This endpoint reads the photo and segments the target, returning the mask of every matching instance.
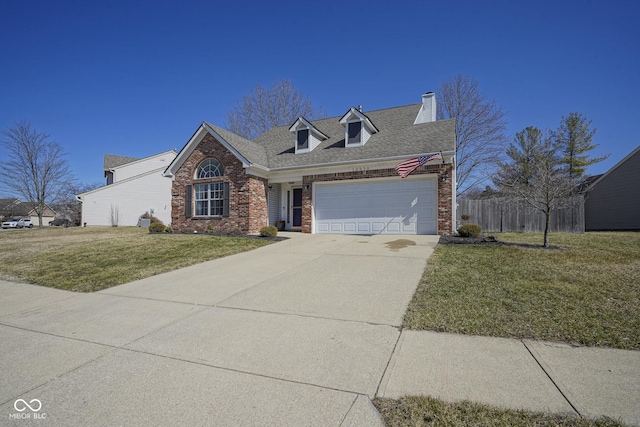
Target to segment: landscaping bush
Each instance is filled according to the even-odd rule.
[[[149,232],[156,233],[160,233],[164,232],[166,228],[164,224],[162,222],[158,221],[159,222],[152,222],[149,227]]]
[[[150,222],[151,224],[159,222],[161,223],[163,222],[156,217],[152,215],[147,211],[142,215],[139,217],[142,219],[150,219]]]
[[[169,226],[164,230],[167,233],[173,233],[173,229]]]
[[[260,229],[260,236],[265,237],[276,237],[278,232],[277,227],[273,226],[265,226]]]
[[[459,236],[464,237],[478,237],[480,236],[482,232],[481,227],[475,224],[465,224],[461,226],[460,226],[457,231]]]

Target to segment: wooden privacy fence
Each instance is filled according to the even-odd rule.
[[[479,225],[484,232],[544,232],[545,218],[543,213],[531,207],[523,200],[513,200],[505,198],[492,198],[475,200],[463,199],[458,200],[457,217],[457,224],[471,223]],[[581,195],[566,200],[567,207],[555,210],[551,213],[550,222],[550,232],[565,232],[580,233],[585,232],[584,199]],[[469,220],[462,220],[463,215],[469,215]]]

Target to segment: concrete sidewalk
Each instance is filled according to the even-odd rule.
[[[564,344],[524,340],[456,335],[423,331],[404,330],[399,340],[378,392],[379,397],[397,398],[404,395],[428,395],[450,401],[470,400],[506,408],[569,414],[595,418],[604,416],[621,420],[631,425],[640,425],[640,352],[604,348],[574,347]]]
[[[0,280],[0,425],[272,425],[368,426],[383,425],[369,398],[424,393],[450,400],[468,399],[509,407],[597,416],[623,417],[627,423],[640,424],[637,403],[640,399],[640,352],[570,347],[555,344],[399,330],[402,317],[420,279],[426,262],[438,239],[433,236],[329,236],[288,233],[289,240],[244,253],[137,281],[93,294],[78,294]]]

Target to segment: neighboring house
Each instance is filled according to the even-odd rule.
[[[4,220],[12,218],[19,214],[15,213],[17,212],[18,206],[22,203],[20,199],[12,198],[4,198],[0,200],[0,220],[4,221]]]
[[[35,226],[39,226],[39,221],[38,216],[35,210],[35,203],[27,202],[23,202],[19,199],[0,199],[0,215],[3,220],[6,219],[16,217],[25,218],[29,218]],[[48,206],[45,205],[42,218],[42,226],[48,226],[49,222],[55,218],[56,212]]]
[[[585,204],[585,227],[587,231],[606,230],[640,230],[640,172],[640,146],[591,184],[587,190]]]
[[[362,113],[360,108],[351,108],[341,117],[310,121],[302,117],[290,126],[278,127],[251,141],[206,122],[202,123],[165,172],[165,176],[172,178],[172,228],[179,230],[255,233],[263,226],[283,222],[286,230],[300,230],[306,233],[374,234],[449,234],[453,232],[455,213],[455,120],[436,121],[436,102],[434,93],[423,94],[423,103]],[[404,161],[434,153],[441,153],[441,160],[426,163],[403,180],[394,168]]]
[[[99,188],[76,196],[82,203],[82,222],[89,226],[111,226],[115,225],[126,226],[136,226],[141,215],[148,212],[159,219],[168,226],[171,221],[171,183],[163,176],[163,172],[176,156],[176,152],[172,150],[141,159],[121,156],[105,155],[104,162],[104,169],[107,185]]]
[[[26,214],[22,217],[30,217],[33,224],[36,227],[40,226],[39,219],[35,209],[35,203],[26,202],[21,204],[25,207]],[[55,219],[56,213],[53,209],[46,205],[45,204],[42,214],[42,226],[48,226],[50,222]]]

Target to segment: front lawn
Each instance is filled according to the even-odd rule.
[[[268,239],[219,237],[207,235],[161,234],[150,234],[147,229],[134,227],[52,228],[0,232],[0,279],[14,280],[56,288],[82,292],[92,292],[206,261],[254,249],[272,243]]]
[[[611,233],[551,234],[551,244],[561,248],[549,249],[489,244],[475,245],[438,245],[428,263],[422,279],[405,316],[403,327],[457,333],[568,342],[583,345],[640,350],[640,233],[629,232]],[[541,244],[541,234],[496,234],[499,241]]]

